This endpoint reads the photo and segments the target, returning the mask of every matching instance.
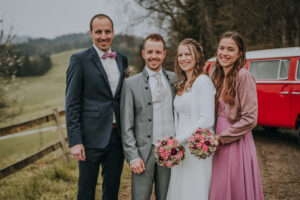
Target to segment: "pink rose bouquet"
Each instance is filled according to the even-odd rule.
[[[218,143],[216,135],[212,133],[207,129],[204,129],[198,128],[192,135],[189,140],[190,144],[189,143],[189,148],[192,155],[193,155],[199,159],[204,159],[210,156],[216,151]]]
[[[172,137],[166,137],[158,141],[156,145],[155,146],[154,153],[156,160],[156,161],[160,166],[164,166],[170,168],[171,168],[178,164],[180,161],[184,159],[184,154],[185,150],[183,146],[179,144],[178,140],[177,140],[171,136]]]

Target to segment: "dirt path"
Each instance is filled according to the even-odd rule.
[[[265,200],[300,200],[300,146],[297,142],[296,135],[292,134],[288,131],[276,131],[271,133],[258,128],[253,132],[259,164],[263,187]],[[131,199],[130,190],[130,185],[128,185],[126,194],[122,197],[125,199]],[[151,200],[156,199],[152,196]]]
[[[300,199],[300,145],[297,143],[295,134],[291,134],[290,132],[286,131],[278,131],[268,132],[261,130],[257,129],[253,134],[255,139],[256,149],[259,162],[260,169],[265,199],[267,200],[280,199],[286,199],[293,200]]]

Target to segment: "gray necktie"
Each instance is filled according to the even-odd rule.
[[[155,87],[154,94],[155,92],[154,97],[154,102],[157,102],[158,103],[163,101],[164,99],[164,95],[165,89],[162,83],[162,75],[160,73],[156,73],[155,72],[154,77],[157,81],[157,83]]]
[[[157,83],[156,90],[157,88],[160,92],[163,87],[161,78],[162,78],[160,73],[155,73],[154,76],[157,81]]]

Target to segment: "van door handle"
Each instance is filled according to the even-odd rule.
[[[292,92],[292,94],[297,95],[299,95],[300,93],[300,92]]]
[[[280,93],[283,94],[285,95],[290,93],[288,91],[284,91]]]

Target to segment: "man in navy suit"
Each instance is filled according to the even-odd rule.
[[[72,157],[79,162],[79,173],[78,192],[77,199],[94,199],[99,169],[101,164],[103,181],[102,188],[102,200],[113,200],[118,199],[118,193],[124,158],[120,133],[120,94],[125,72],[128,66],[127,57],[112,51],[111,46],[114,35],[113,23],[110,17],[103,14],[98,14],[93,17],[90,22],[90,29],[89,33],[93,41],[93,46],[86,50],[72,55],[67,72],[66,103],[66,121],[69,145]]]

